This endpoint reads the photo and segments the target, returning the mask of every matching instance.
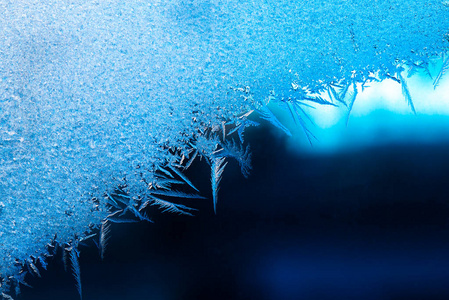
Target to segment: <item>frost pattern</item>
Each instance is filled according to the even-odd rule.
[[[302,108],[307,105],[346,105],[350,111],[357,95],[356,83],[369,82],[374,71],[380,80],[398,72],[401,65],[427,68],[428,58],[441,52],[448,47],[449,10],[446,1],[434,0],[412,1],[304,1],[170,0],[166,1],[72,0],[0,0],[0,182],[0,276],[3,280],[0,290],[7,300],[10,283],[25,284],[25,274],[39,274],[38,267],[45,267],[40,258],[51,255],[57,246],[68,247],[76,240],[89,235],[107,220],[114,223],[150,219],[145,212],[146,207],[155,206],[169,212],[192,214],[192,208],[169,201],[173,197],[198,198],[203,196],[182,173],[196,157],[206,157],[211,164],[214,208],[225,156],[237,158],[244,175],[248,176],[250,155],[244,143],[243,129],[259,124],[248,115],[252,110],[288,134],[289,130],[281,124],[268,106],[270,100],[283,104],[312,141],[313,135],[309,128],[310,121]],[[330,103],[316,95],[326,90],[336,102]],[[193,189],[192,193],[177,190],[172,187],[183,183]],[[103,226],[100,242],[102,256],[106,243],[106,230]],[[400,77],[407,101],[413,106],[404,78]],[[447,60],[435,80],[435,88],[447,69]],[[76,267],[78,252],[71,251],[72,268]],[[77,279],[80,295],[82,282]]]

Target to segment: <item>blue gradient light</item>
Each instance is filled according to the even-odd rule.
[[[448,263],[444,253],[434,253],[434,257],[426,257],[415,250],[411,253],[378,253],[364,249],[357,249],[363,254],[351,253],[323,253],[319,256],[308,253],[284,253],[265,258],[266,263],[260,270],[260,278],[266,293],[270,294],[272,299],[387,299],[393,294],[410,293],[422,294],[431,291],[446,292],[441,288],[447,280],[448,273],[447,268]]]
[[[408,84],[416,110],[416,116],[407,104],[401,92],[401,85],[391,79],[372,83],[363,89],[359,86],[359,92],[349,117],[347,108],[341,105],[337,107],[329,106],[318,106],[314,109],[308,109],[307,113],[311,116],[315,124],[309,127],[317,139],[311,146],[305,137],[304,132],[289,119],[288,113],[283,112],[280,118],[292,132],[293,136],[287,144],[290,150],[311,155],[319,155],[345,151],[353,151],[372,146],[405,143],[431,144],[449,142],[449,80],[446,76],[435,90],[432,81],[427,75],[415,75],[407,79]],[[329,98],[326,93],[321,96]]]

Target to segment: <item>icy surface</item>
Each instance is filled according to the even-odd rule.
[[[89,225],[97,226],[108,213],[104,200],[104,193],[125,184],[129,194],[143,194],[153,180],[154,167],[173,159],[169,149],[191,150],[191,145],[207,128],[240,122],[236,117],[255,108],[263,110],[271,91],[275,90],[277,97],[290,97],[295,91],[291,85],[319,90],[328,83],[350,78],[361,81],[372,71],[395,72],[398,61],[422,61],[448,47],[449,7],[436,0],[410,1],[336,1],[235,1],[154,1],[0,0],[0,193],[0,278],[17,273],[20,267],[14,260],[24,261],[31,255],[39,256],[56,233],[58,240],[65,242],[88,232]]]

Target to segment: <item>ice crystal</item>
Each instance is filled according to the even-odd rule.
[[[434,0],[412,1],[304,1],[170,0],[166,1],[70,0],[0,0],[0,193],[0,277],[4,279],[0,290],[6,299],[10,282],[25,284],[23,271],[37,274],[40,266],[32,256],[49,255],[53,246],[76,242],[103,224],[100,241],[102,256],[106,243],[105,221],[150,220],[142,207],[150,203],[166,211],[191,214],[192,210],[184,205],[167,202],[167,197],[201,197],[201,195],[176,190],[172,187],[181,182],[198,192],[193,184],[182,173],[198,155],[206,157],[211,164],[214,208],[225,156],[237,157],[243,172],[247,176],[249,152],[242,147],[244,128],[258,124],[246,118],[252,110],[288,134],[289,130],[282,125],[267,105],[269,98],[284,103],[309,137],[313,137],[302,107],[307,101],[317,104],[346,105],[351,109],[357,93],[356,83],[366,82],[374,71],[381,77],[396,73],[402,64],[424,67],[428,57],[441,53],[448,46],[449,10],[446,1]],[[78,251],[75,246],[70,255],[80,294]],[[336,103],[331,104],[315,94],[327,89]],[[407,101],[413,106],[404,78],[400,76]],[[446,69],[448,59],[435,80],[435,87]],[[238,132],[238,140],[224,141]]]

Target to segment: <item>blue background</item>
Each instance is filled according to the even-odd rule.
[[[184,202],[200,209],[196,217],[190,217],[155,214],[155,224],[146,223],[114,225],[105,259],[102,263],[95,246],[81,249],[81,269],[84,299],[385,299],[449,299],[449,239],[447,189],[448,158],[449,144],[420,145],[403,142],[396,145],[372,146],[359,151],[318,156],[299,155],[285,150],[286,139],[270,128],[261,126],[247,134],[253,153],[253,172],[247,181],[240,175],[237,163],[231,161],[224,174],[219,195],[217,215],[213,214],[212,201]],[[71,272],[64,273],[60,257],[50,265],[50,271],[43,273],[43,278],[29,280],[34,289],[24,289],[22,299],[79,299]],[[210,191],[209,168],[204,160],[195,163],[187,174],[203,193]]]

